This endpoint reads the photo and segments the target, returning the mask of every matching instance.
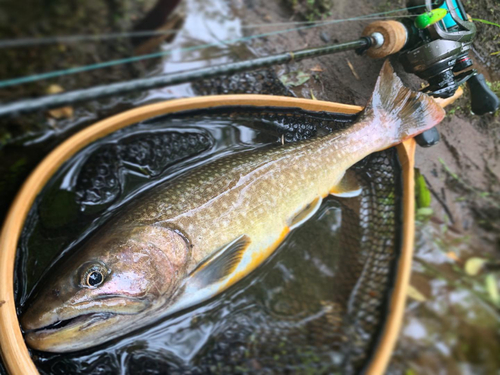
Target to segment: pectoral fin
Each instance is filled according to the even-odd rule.
[[[292,220],[289,227],[290,229],[291,230],[296,228],[305,222],[313,216],[320,207],[322,202],[322,198],[318,197],[312,201],[307,207],[296,215]]]
[[[189,276],[189,282],[191,285],[195,284],[204,287],[217,282],[231,274],[239,263],[244,252],[250,244],[250,239],[247,235],[242,235],[222,248],[196,268]]]
[[[330,194],[338,197],[347,198],[359,196],[362,190],[357,180],[356,174],[352,171],[348,169],[344,175],[339,184],[336,185],[330,192]]]
[[[184,285],[180,288],[179,293],[175,298],[175,302],[167,309],[163,312],[168,315],[195,305],[208,299],[218,294],[221,286],[225,278],[229,277],[239,264],[245,251],[249,247],[251,240],[247,235],[242,235],[224,246],[203,262],[187,276]]]

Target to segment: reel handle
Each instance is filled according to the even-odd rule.
[[[483,74],[476,74],[467,81],[468,85],[471,95],[471,106],[472,112],[478,115],[483,115],[487,113],[495,112],[500,106],[500,100],[487,84]]]

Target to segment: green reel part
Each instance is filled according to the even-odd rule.
[[[448,13],[447,9],[438,8],[429,12],[421,14],[422,15],[417,16],[414,23],[416,28],[420,29],[424,29],[438,22],[444,18]]]

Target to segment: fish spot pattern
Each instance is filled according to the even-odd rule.
[[[224,157],[193,170],[185,175],[156,187],[157,194],[151,194],[134,205],[134,209],[127,212],[119,220],[125,223],[137,223],[149,225],[159,222],[179,228],[184,231],[192,244],[194,261],[206,258],[215,248],[220,248],[243,234],[260,237],[275,233],[279,234],[297,212],[315,199],[319,195],[329,191],[340,179],[344,171],[372,145],[351,139],[367,139],[363,121],[354,125],[342,134],[334,133],[296,143],[289,143],[279,147],[258,149]],[[346,154],[343,150],[354,145],[354,152]]]

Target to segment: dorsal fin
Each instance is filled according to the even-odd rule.
[[[321,197],[317,197],[303,210],[296,215],[292,220],[289,226],[290,230],[294,229],[301,225],[314,215],[316,212],[320,207],[322,202],[322,198]]]
[[[251,242],[249,237],[245,235],[240,236],[219,250],[212,256],[207,259],[194,270],[191,273],[189,277],[189,284],[193,283],[202,286],[206,286],[217,282],[218,281],[231,274],[239,263],[244,252]]]

